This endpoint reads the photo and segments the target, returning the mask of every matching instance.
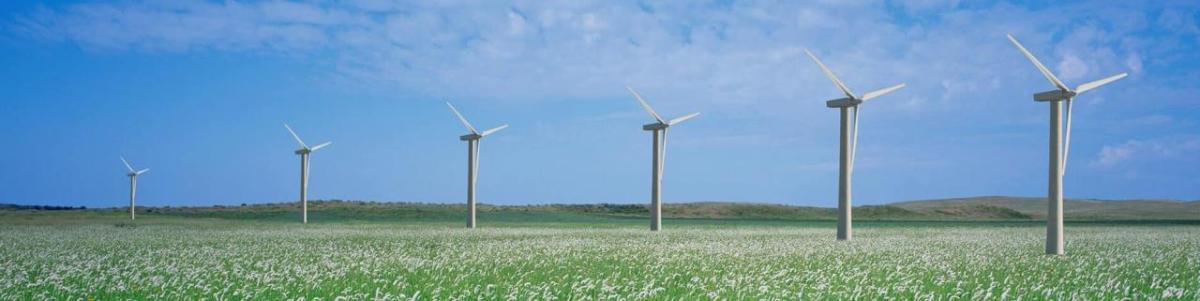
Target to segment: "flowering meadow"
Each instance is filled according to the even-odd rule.
[[[812,225],[670,226],[658,234],[632,224],[607,227],[546,225],[460,229],[458,224],[325,223],[304,225],[290,223],[168,218],[139,222],[0,223],[0,300],[110,300],[143,299],[200,300],[633,300],[920,299],[924,300],[1039,299],[1082,300],[1123,299],[1146,300],[1200,300],[1200,225],[1067,225],[1067,256],[1043,256],[1043,228],[1036,224],[993,226],[924,225],[916,223],[894,226],[858,227],[854,241],[835,242],[833,223]]]

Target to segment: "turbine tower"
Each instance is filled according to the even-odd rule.
[[[1034,94],[1034,100],[1038,102],[1048,102],[1050,107],[1049,161],[1048,202],[1046,243],[1046,254],[1055,255],[1064,255],[1063,242],[1063,203],[1062,180],[1065,173],[1065,168],[1070,142],[1072,100],[1076,95],[1126,77],[1128,73],[1121,73],[1098,80],[1082,84],[1072,90],[1063,83],[1031,53],[1010,34],[1006,36],[1042,74],[1057,89]],[[1065,122],[1065,141],[1060,138],[1063,126],[1061,109],[1064,101],[1066,105]]]
[[[509,126],[506,124],[480,132],[478,132],[456,108],[447,101],[448,106],[470,133],[465,135],[460,136],[460,140],[468,142],[468,169],[467,202],[468,212],[467,223],[467,227],[472,229],[476,227],[476,209],[475,190],[478,167],[479,143],[481,139]]]
[[[668,128],[699,115],[699,112],[688,114],[668,121],[661,118],[639,94],[632,87],[626,87],[640,104],[655,120],[655,122],[643,125],[643,130],[653,132],[653,146],[651,199],[650,210],[651,216],[650,231],[657,231],[661,230],[662,213],[661,190],[661,184],[665,157],[666,137]]]
[[[129,210],[131,220],[135,220],[135,215],[137,178],[140,175],[145,173],[149,171],[150,169],[135,170],[129,162],[123,157],[119,157],[126,167],[127,167],[128,171],[127,175],[130,179]]]
[[[300,146],[301,148],[295,151],[294,153],[300,156],[301,165],[300,176],[300,201],[302,209],[302,213],[301,217],[302,223],[307,224],[307,189],[308,183],[310,155],[314,152],[331,144],[333,142],[327,142],[311,147],[305,144],[295,132],[286,124],[283,125],[289,132]]]
[[[838,108],[840,112],[840,145],[839,168],[839,192],[837,240],[852,240],[852,209],[851,186],[855,155],[857,147],[859,107],[863,102],[892,92],[905,87],[903,83],[866,93],[861,96],[854,95],[847,86],[809,50],[805,48],[805,53],[818,65],[823,72],[843,93],[846,97],[827,101],[826,106],[830,108]]]

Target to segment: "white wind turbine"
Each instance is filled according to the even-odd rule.
[[[129,162],[123,157],[119,157],[126,167],[127,167],[128,171],[127,175],[130,179],[129,210],[131,220],[135,220],[136,193],[137,181],[137,177],[149,171],[150,169],[135,170]]]
[[[661,118],[639,94],[639,93],[632,88],[627,86],[627,88],[645,110],[655,119],[654,123],[647,124],[643,125],[643,130],[653,132],[652,184],[650,209],[651,217],[650,231],[659,231],[661,228],[662,213],[661,190],[661,184],[665,157],[666,137],[668,128],[699,115],[699,112],[688,114],[668,121]]]
[[[468,142],[468,175],[467,198],[468,215],[467,220],[467,228],[476,228],[476,209],[475,190],[478,167],[479,143],[481,139],[509,126],[506,124],[480,132],[478,132],[456,108],[447,101],[448,106],[470,133],[465,135],[460,136],[460,140]]]
[[[1062,182],[1070,143],[1071,123],[1071,106],[1073,98],[1077,95],[1120,79],[1126,77],[1128,73],[1121,73],[1080,85],[1072,90],[1063,83],[1031,53],[1009,33],[1008,39],[1030,60],[1046,79],[1054,85],[1056,89],[1034,94],[1034,100],[1048,102],[1050,105],[1049,168],[1046,254],[1057,255],[1064,255],[1063,242],[1063,203]],[[1066,103],[1065,124],[1065,141],[1059,139],[1063,127],[1060,117],[1062,117],[1061,106],[1064,101]]]
[[[866,93],[861,96],[855,96],[843,82],[814,55],[806,48],[805,53],[818,65],[823,72],[843,93],[846,97],[827,101],[826,106],[830,108],[840,108],[840,114],[839,198],[838,207],[838,217],[837,240],[852,240],[852,214],[851,183],[855,156],[857,147],[859,107],[865,101],[887,94],[904,87],[903,83]],[[851,125],[851,116],[853,124]]]
[[[307,189],[308,183],[310,155],[314,152],[331,144],[333,142],[327,142],[311,147],[305,144],[295,132],[286,124],[283,125],[289,132],[300,146],[301,148],[295,151],[294,153],[300,156],[301,165],[300,178],[300,200],[302,208],[302,223],[307,224]]]

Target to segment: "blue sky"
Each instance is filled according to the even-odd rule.
[[[465,197],[465,144],[456,138],[465,132],[442,102],[451,99],[478,128],[510,123],[511,127],[483,141],[479,185],[482,203],[644,203],[649,193],[650,135],[639,127],[651,120],[622,87],[634,85],[664,115],[705,114],[672,130],[664,179],[665,201],[743,201],[834,207],[837,181],[837,113],[822,103],[841,95],[801,50],[809,47],[859,93],[904,81],[909,87],[864,105],[854,191],[856,205],[918,199],[981,195],[1044,196],[1046,188],[1047,106],[1031,100],[1031,94],[1052,88],[1005,38],[1012,32],[1070,86],[1125,71],[1130,77],[1078,97],[1066,183],[1067,197],[1200,199],[1200,4],[1184,1],[1029,3],[963,1],[734,1],[704,2],[552,1],[395,3],[381,0],[309,1],[130,1],[107,2],[7,1],[0,5],[0,163],[0,203],[124,206],[128,186],[118,155],[152,171],[139,180],[139,203],[152,206],[255,203],[295,201],[298,188],[296,146],[281,124],[290,123],[308,143],[335,142],[312,158],[311,197],[388,201],[460,202]]]

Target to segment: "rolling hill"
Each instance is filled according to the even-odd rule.
[[[911,201],[882,205],[859,206],[854,209],[855,220],[943,220],[960,221],[983,220],[1043,220],[1047,208],[1043,198],[987,196],[977,197]],[[466,211],[463,204],[443,204],[328,200],[310,202],[310,218],[328,221],[347,220],[370,221],[404,220],[413,221],[459,221]],[[1110,200],[1070,199],[1064,204],[1066,220],[1085,221],[1181,220],[1200,220],[1200,201],[1151,200]],[[835,208],[733,202],[664,203],[664,217],[674,219],[720,220],[769,220],[784,221],[837,219]],[[518,221],[540,221],[581,222],[644,218],[648,216],[648,207],[643,204],[577,204],[499,205],[480,204],[478,213],[492,219]],[[297,205],[292,202],[235,206],[184,207],[139,207],[139,211],[147,214],[182,217],[216,218],[258,220],[294,220],[297,215]],[[48,206],[21,206],[0,204],[0,211],[49,211],[124,212],[124,208],[83,209]]]
[[[1083,220],[1133,220],[1156,219],[1200,219],[1200,202],[1194,201],[1189,202],[1172,200],[1107,200],[1085,199],[1067,199],[1064,203],[1065,218]],[[977,197],[913,201],[890,204],[889,205],[920,213],[931,214],[960,211],[971,211],[971,208],[994,208],[1000,210],[1007,210],[1036,219],[1044,219],[1048,208],[1044,198],[1009,197],[1002,196]],[[957,216],[968,216],[971,214],[950,214]]]

